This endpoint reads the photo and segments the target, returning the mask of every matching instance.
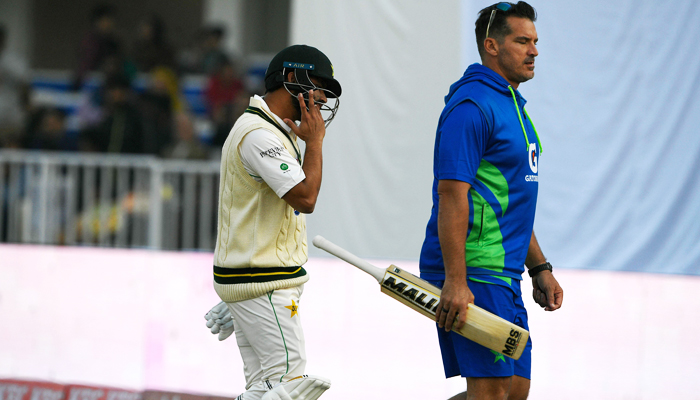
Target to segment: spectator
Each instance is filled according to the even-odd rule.
[[[187,44],[181,48],[179,50],[177,54],[177,67],[179,73],[199,73],[199,68],[201,56],[201,50],[200,45],[202,32],[198,32],[197,35],[189,39]]]
[[[29,120],[25,137],[25,147],[32,149],[42,150],[63,151],[70,151],[76,149],[76,145],[66,129],[65,122],[65,115],[61,110],[54,108],[43,108],[36,111]]]
[[[162,66],[174,68],[174,56],[173,51],[167,42],[165,28],[163,21],[159,16],[153,14],[147,19],[141,22],[138,32],[139,37],[134,45],[133,58],[136,68],[140,72],[150,72],[154,67]]]
[[[76,113],[77,126],[78,130],[84,130],[98,125],[104,119],[104,108],[105,88],[101,86],[87,95],[81,97],[78,103]]]
[[[226,60],[219,67],[214,74],[209,77],[207,87],[205,90],[205,95],[209,112],[211,116],[217,115],[222,107],[226,107],[238,102],[241,96],[247,97],[244,92],[244,86],[232,63]]]
[[[221,48],[221,44],[224,34],[223,28],[219,27],[209,27],[204,29],[200,32],[196,41],[196,45],[192,48],[183,50],[179,56],[179,67],[181,72],[190,73],[211,75],[218,69],[220,65],[229,60],[229,58]]]
[[[105,84],[101,86],[93,89],[85,96],[81,96],[77,109],[77,125],[79,130],[93,127],[101,122],[104,117]],[[104,77],[117,76],[122,76],[127,77],[130,82],[135,74],[135,70],[133,70],[122,60],[120,55],[114,55],[106,56],[99,70]]]
[[[105,115],[101,123],[94,127],[85,130],[80,134],[79,149],[86,151],[117,153],[143,153],[143,143],[142,118],[132,101],[132,94],[129,80],[124,75],[116,75],[107,78],[105,85],[104,111]]]
[[[208,150],[197,138],[192,118],[189,114],[182,112],[175,115],[175,142],[169,146],[163,153],[164,158],[188,159],[193,160],[203,160],[208,158]]]
[[[236,119],[240,116],[247,105],[248,99],[248,93],[244,90],[244,86],[235,69],[232,63],[227,60],[221,64],[216,73],[210,76],[205,93],[209,115],[215,127],[215,133],[212,143],[215,146],[222,146],[228,134]]]
[[[225,31],[220,27],[212,27],[207,29],[204,38],[203,43],[202,72],[209,75],[215,73],[219,67],[229,60],[228,56],[224,52],[221,47],[222,42]]]
[[[164,149],[172,140],[172,117],[174,113],[181,111],[183,106],[180,98],[178,80],[173,70],[161,66],[154,69],[151,75],[150,87],[141,95],[139,106],[144,119],[144,152],[157,155],[162,153]]]
[[[123,62],[121,45],[116,34],[115,10],[112,6],[104,4],[96,7],[92,10],[91,17],[91,29],[85,36],[81,42],[78,57],[78,67],[75,74],[75,79],[73,87],[76,90],[80,89],[87,72],[101,69],[105,60],[118,65]]]
[[[29,103],[29,78],[26,73],[28,69],[25,61],[15,54],[9,52],[6,48],[7,31],[3,25],[0,25],[0,147],[19,147],[22,126]]]
[[[158,67],[153,70],[151,76],[152,81],[151,83],[153,90],[167,94],[170,98],[172,111],[177,112],[182,111],[185,105],[180,93],[179,80],[177,75],[173,69],[166,67]]]

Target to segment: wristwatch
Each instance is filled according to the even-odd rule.
[[[552,271],[552,265],[548,262],[546,262],[546,263],[538,265],[532,268],[528,269],[528,273],[530,277],[534,277],[535,276],[542,271],[547,270]]]

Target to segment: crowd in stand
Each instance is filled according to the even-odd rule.
[[[60,151],[78,151],[112,153],[151,154],[166,158],[205,159],[216,156],[235,120],[245,108],[250,93],[243,83],[235,60],[222,49],[223,29],[216,27],[203,28],[194,47],[186,49],[176,49],[168,43],[164,22],[158,15],[151,15],[140,23],[137,39],[127,47],[117,36],[114,7],[103,5],[91,11],[91,27],[79,45],[78,59],[67,91],[82,94],[80,102],[72,114],[75,123],[68,128],[66,111],[58,107],[37,106],[31,103],[31,77],[26,63],[6,50],[7,30],[0,25],[0,147]],[[193,74],[207,77],[202,89],[207,115],[200,116],[209,122],[209,135],[202,135],[195,129],[197,117],[182,94],[182,76]],[[92,72],[98,72],[100,84],[92,87],[86,84]],[[134,81],[145,76],[143,87],[136,88]]]

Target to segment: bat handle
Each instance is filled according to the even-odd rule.
[[[314,246],[327,252],[351,264],[372,276],[381,284],[385,274],[385,270],[379,268],[366,261],[333,243],[319,235],[313,238],[312,242]]]

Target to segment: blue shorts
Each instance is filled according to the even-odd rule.
[[[454,332],[447,332],[441,328],[437,327],[438,335],[446,378],[460,375],[464,377],[506,377],[515,375],[530,379],[531,375],[531,356],[532,342],[530,337],[521,356],[517,361],[496,352],[474,342]],[[528,330],[527,313],[523,303],[518,281],[514,281],[515,289],[500,285],[476,282],[470,280],[468,284],[475,297],[475,304],[480,307]],[[444,281],[429,280],[430,283],[442,288]]]

